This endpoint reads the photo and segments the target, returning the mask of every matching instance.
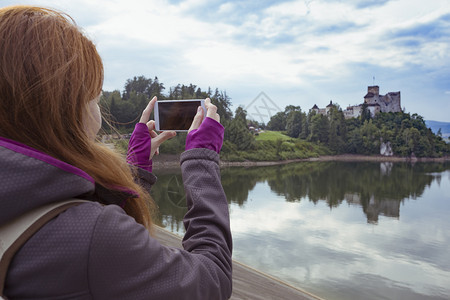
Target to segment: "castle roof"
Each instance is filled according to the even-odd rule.
[[[330,107],[335,106],[331,103],[333,102],[330,100],[330,104],[325,107]]]
[[[311,108],[314,109],[319,109],[317,105],[316,104]]]
[[[371,92],[367,93],[364,97],[365,98],[373,98],[375,95],[372,93]]]

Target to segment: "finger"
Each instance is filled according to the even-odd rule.
[[[217,107],[213,105],[211,105],[207,110],[207,117],[209,117],[215,119],[217,114]]]
[[[154,120],[150,120],[146,125],[147,125],[151,138],[155,138],[157,135],[156,131],[155,130],[155,122]]]
[[[160,145],[167,140],[177,135],[175,131],[164,131],[158,135],[153,139],[152,140],[152,147],[156,147],[157,150],[155,151],[158,151]]]
[[[153,120],[151,120],[146,123],[148,124],[146,124],[150,132],[151,131],[155,130],[155,121]]]
[[[150,131],[149,132],[152,139],[158,136],[159,135],[155,132],[157,131],[152,130]]]
[[[195,129],[198,129],[203,120],[203,113],[204,115],[203,109],[200,105],[197,110],[197,114],[195,115],[192,123],[188,131],[189,132]]]
[[[206,116],[211,118],[217,121],[218,122],[220,122],[220,117],[217,113],[217,107],[213,104],[212,104],[210,99],[208,98],[206,99],[205,100],[205,106],[207,110],[207,112]]]
[[[150,115],[153,110],[155,104],[157,100],[157,96],[153,97],[151,101],[149,102],[147,106],[142,113],[141,117],[139,122],[142,123],[147,123],[150,117]]]

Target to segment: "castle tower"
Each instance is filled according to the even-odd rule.
[[[368,86],[368,94],[371,93],[376,97],[380,96],[379,95],[379,86]]]
[[[379,101],[380,96],[379,93],[379,86],[368,86],[368,91],[366,95],[364,97],[364,102],[369,105],[377,104]]]
[[[330,100],[330,104],[326,106],[326,113],[327,115],[333,106],[334,108],[334,103],[333,105],[332,100]]]

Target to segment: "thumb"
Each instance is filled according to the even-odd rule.
[[[200,126],[203,120],[203,116],[204,112],[202,107],[200,105],[197,110],[197,114],[196,114],[190,127],[188,131],[188,133],[195,129],[198,129]]]

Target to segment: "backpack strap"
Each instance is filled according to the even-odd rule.
[[[62,202],[52,203],[33,209],[3,225],[0,228],[0,299],[2,299],[6,276],[9,265],[15,254],[19,250],[22,245],[26,243],[28,239],[49,221],[64,211],[73,206],[90,201],[78,199],[71,199]]]

